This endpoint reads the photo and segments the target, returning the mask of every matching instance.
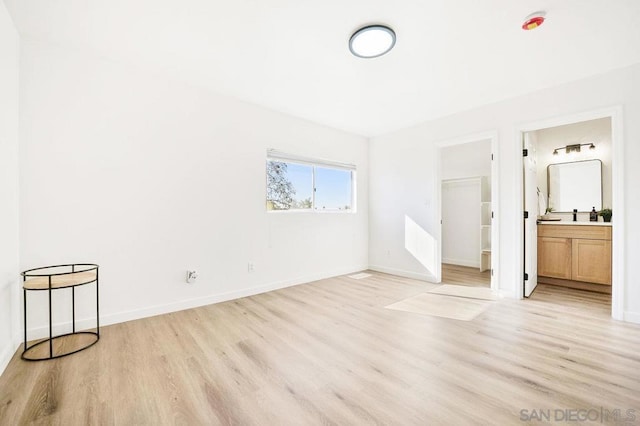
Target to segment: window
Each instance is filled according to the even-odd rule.
[[[353,165],[303,158],[270,150],[267,157],[266,170],[266,209],[272,211],[320,211],[353,212],[355,203],[355,166]]]
[[[269,160],[267,163],[267,210],[311,209],[313,196],[313,167],[306,165],[279,161]]]

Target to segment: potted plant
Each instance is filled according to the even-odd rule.
[[[598,215],[603,217],[604,222],[611,222],[612,212],[613,211],[609,208],[604,208],[598,212]]]
[[[550,218],[550,214],[554,209],[551,207],[547,207],[544,214],[540,216],[540,220],[547,220]]]

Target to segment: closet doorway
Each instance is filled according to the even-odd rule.
[[[492,241],[494,229],[492,218],[495,206],[492,194],[492,137],[441,145],[440,149],[441,239],[440,237],[441,282],[449,284],[488,287],[492,287],[492,266],[495,260]]]

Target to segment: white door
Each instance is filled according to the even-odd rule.
[[[536,149],[535,139],[528,133],[523,134],[523,179],[524,185],[523,192],[524,196],[523,205],[523,210],[528,213],[528,218],[524,218],[524,264],[523,291],[524,297],[529,297],[537,285],[537,223],[538,205],[537,182]]]

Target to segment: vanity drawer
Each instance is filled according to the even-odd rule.
[[[611,232],[612,230],[610,226],[567,225],[545,225],[538,225],[538,237],[553,237],[562,238],[581,239],[604,240],[611,240]]]

